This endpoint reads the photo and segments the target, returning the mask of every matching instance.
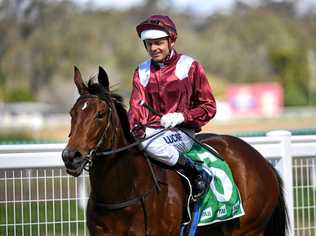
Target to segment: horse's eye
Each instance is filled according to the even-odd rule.
[[[99,119],[103,119],[105,116],[105,112],[102,112],[100,111],[96,113],[96,118]]]

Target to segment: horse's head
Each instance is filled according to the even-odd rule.
[[[74,81],[80,95],[70,112],[71,118],[71,129],[69,135],[69,140],[67,146],[63,151],[62,156],[64,162],[68,173],[74,176],[79,176],[87,163],[91,157],[91,153],[95,152],[99,148],[111,148],[116,137],[117,133],[118,118],[116,114],[114,114],[115,108],[115,104],[109,90],[109,82],[107,74],[103,68],[99,67],[98,77],[92,77],[89,81],[87,86],[83,81],[80,72],[75,66],[74,75]]]

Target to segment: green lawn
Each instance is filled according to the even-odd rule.
[[[40,202],[24,203],[8,204],[6,208],[5,204],[0,206],[0,235],[8,236],[19,235],[23,235],[27,236],[36,235],[84,235],[85,230],[85,220],[84,211],[80,209],[76,201],[72,200],[73,201],[61,201]]]
[[[310,186],[308,187],[295,187],[294,190],[294,217],[295,235],[301,235],[312,236],[316,235],[316,227],[315,223],[316,215],[316,193],[314,189]]]

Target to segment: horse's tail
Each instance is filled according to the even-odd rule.
[[[264,234],[264,236],[278,235],[279,236],[285,236],[287,231],[289,230],[289,225],[288,210],[285,202],[283,186],[283,182],[280,176],[274,167],[272,167],[278,180],[279,186],[279,191],[280,195],[279,196],[278,203],[266,227]]]

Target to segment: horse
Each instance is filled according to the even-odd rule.
[[[68,174],[78,177],[85,168],[89,171],[91,190],[87,204],[86,215],[87,224],[90,235],[97,236],[149,235],[158,236],[174,236],[179,235],[182,220],[186,203],[186,186],[178,173],[172,169],[148,159],[129,131],[127,113],[121,96],[110,91],[108,75],[100,65],[98,74],[89,80],[88,84],[84,83],[79,68],[74,67],[74,81],[80,95],[70,111],[71,119],[71,124],[68,143],[62,153],[62,157]],[[224,159],[231,169],[235,182],[239,189],[245,215],[235,219],[197,228],[196,235],[251,236],[285,235],[288,228],[288,217],[283,192],[282,180],[276,171],[263,156],[250,145],[240,138],[229,135],[203,133],[197,136],[202,142],[214,148]]]

